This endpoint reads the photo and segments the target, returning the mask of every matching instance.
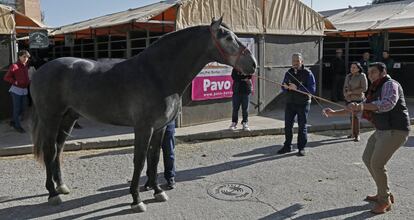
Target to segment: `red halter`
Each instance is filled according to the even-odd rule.
[[[224,60],[230,63],[229,61],[230,57],[236,57],[236,61],[234,65],[235,65],[234,67],[237,71],[241,73],[240,69],[237,66],[238,63],[241,55],[245,55],[248,50],[248,48],[242,45],[241,46],[238,52],[233,54],[229,53],[228,53],[223,49],[219,43],[219,42],[215,35],[214,35],[211,27],[209,27],[209,28],[213,41],[214,42],[216,47]]]

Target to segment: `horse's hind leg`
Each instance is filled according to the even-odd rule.
[[[53,180],[53,174],[56,168],[56,162],[57,150],[56,139],[59,121],[59,120],[49,118],[49,119],[43,121],[41,128],[39,128],[39,138],[41,138],[40,144],[42,145],[43,151],[43,158],[46,169],[46,174],[47,176],[45,185],[49,193],[48,203],[53,205],[60,204],[62,201],[55,187]]]
[[[56,141],[57,151],[57,155],[55,159],[55,169],[53,175],[53,179],[55,182],[57,186],[56,190],[61,194],[68,194],[71,192],[70,191],[66,184],[63,183],[62,179],[60,161],[60,155],[63,151],[64,143],[66,139],[69,135],[70,134],[75,121],[78,118],[76,114],[69,111],[64,115],[64,116],[60,124]]]
[[[153,137],[152,135],[150,147],[148,152],[147,161],[147,171],[148,181],[146,185],[154,189],[154,196],[156,200],[161,202],[169,200],[168,199],[168,197],[166,193],[160,188],[158,184],[157,173],[157,168],[160,156],[160,150],[163,138],[165,128],[164,128],[159,131],[154,132]]]
[[[139,183],[139,179],[145,162],[149,145],[153,132],[153,128],[149,127],[142,126],[139,128],[135,128],[134,131],[135,135],[134,148],[134,171],[132,181],[131,180],[130,192],[133,199],[133,204],[132,202],[131,207],[134,211],[141,212],[146,211],[146,207],[139,195],[138,187]]]

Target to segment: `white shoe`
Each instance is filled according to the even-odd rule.
[[[237,128],[237,123],[233,122],[232,122],[229,128],[231,130],[236,130]]]
[[[248,123],[242,123],[243,127],[243,130],[246,131],[251,131],[248,125]]]

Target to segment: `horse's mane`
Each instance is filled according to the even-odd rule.
[[[193,32],[197,32],[204,28],[208,27],[206,26],[194,26],[192,27],[191,27],[177,31],[168,33],[164,35],[161,37],[147,48],[142,52],[145,52],[159,47],[163,47],[165,43],[169,43],[170,40],[175,39],[179,39],[189,32],[191,31]]]
[[[186,33],[191,31],[196,32],[211,26],[207,25],[198,25],[200,26],[195,26],[186,28],[178,31],[172,32],[166,34],[161,37],[147,48],[142,52],[144,52],[150,49],[153,49],[158,47],[162,47],[165,42],[169,42],[169,40],[174,39],[172,38],[178,39]],[[224,23],[222,23],[221,26],[225,28],[230,30],[230,28]]]
[[[166,48],[171,47],[166,45],[171,43],[170,41],[174,39],[174,40],[178,40],[186,35],[189,31],[198,32],[202,29],[207,27],[209,26],[195,26],[187,28],[181,30],[168,33],[162,36],[143,51],[133,56],[128,59],[123,60],[121,59],[116,59],[115,63],[114,61],[110,62],[115,66],[124,65],[125,62],[129,62],[133,60],[140,59],[141,59],[147,56],[155,50],[159,48]],[[99,59],[97,62],[104,64],[106,62],[99,62]]]
[[[166,45],[167,44],[171,44],[171,40],[179,40],[184,37],[187,36],[188,32],[198,33],[202,30],[208,30],[209,25],[198,25],[200,26],[196,26],[190,27],[180,30],[168,33],[162,36],[143,51],[140,53],[126,60],[127,61],[133,59],[141,58],[146,56],[159,48],[164,48],[171,47]],[[227,25],[223,23],[220,25],[225,28],[229,29]],[[119,62],[114,64],[117,65],[122,63],[124,62]],[[197,37],[199,37],[195,35],[191,35],[196,38]]]

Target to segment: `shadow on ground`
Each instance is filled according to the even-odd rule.
[[[58,206],[50,206],[47,202],[31,205],[20,205],[7,208],[0,210],[1,219],[17,219],[15,215],[28,219],[46,217],[57,213],[69,211],[108,200],[129,195],[129,182],[124,184],[118,184],[98,189],[96,194],[79,198],[68,200],[64,200],[71,196],[61,195],[63,200],[62,204]],[[77,219],[89,215],[112,209],[118,209],[122,207],[126,207],[125,209],[120,211],[101,216],[97,216],[89,219],[100,219],[113,216],[125,215],[129,214],[133,214],[136,212],[131,211],[129,203],[123,203],[83,213],[75,214],[58,219]],[[35,195],[17,198],[7,198],[7,200],[0,201],[0,203],[6,203],[16,201],[21,201],[42,196],[46,202],[48,194],[38,194],[40,195]],[[147,204],[157,202],[153,199],[143,200]],[[141,183],[144,181],[142,177],[140,181]],[[143,189],[141,186],[140,191]]]
[[[407,142],[402,146],[407,147],[414,147],[414,137],[413,136],[409,136]]]
[[[360,206],[352,206],[341,208],[334,209],[318,212],[303,215],[295,217],[298,211],[304,207],[300,204],[295,204],[291,206],[276,212],[272,214],[260,219],[261,220],[280,220],[284,219],[303,220],[320,219],[339,218],[344,215],[348,215],[352,213],[361,212],[362,210],[362,213],[346,218],[345,219],[349,220],[353,219],[354,220],[359,220],[366,219],[370,218],[374,216],[369,210],[372,205],[368,204]]]

